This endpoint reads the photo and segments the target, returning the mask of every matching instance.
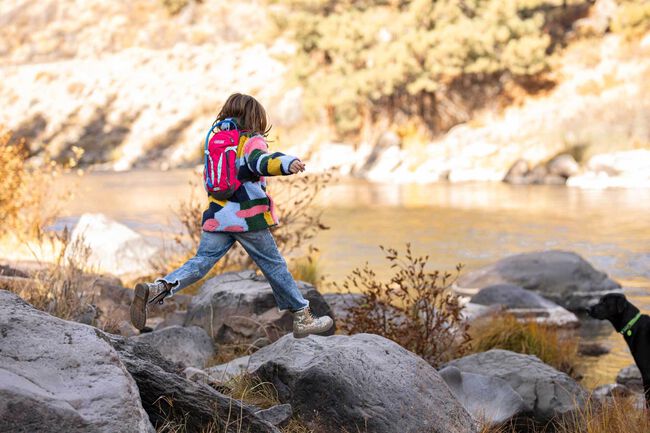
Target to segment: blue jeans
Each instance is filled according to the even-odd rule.
[[[296,311],[309,306],[308,301],[304,299],[288,269],[287,265],[280,252],[269,229],[248,232],[202,232],[199,248],[195,256],[190,259],[179,268],[161,279],[175,285],[172,291],[172,295],[205,276],[212,268],[228,251],[233,245],[235,241],[239,242],[260,269],[270,284],[279,309]]]

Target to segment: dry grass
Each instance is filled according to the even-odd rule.
[[[264,409],[281,404],[278,398],[277,391],[271,383],[262,381],[253,375],[245,373],[233,378],[222,386],[217,387],[217,390],[227,396],[237,401]],[[241,425],[236,419],[236,414],[233,414],[233,420],[215,420],[207,425],[197,433],[217,433],[229,431],[233,431],[238,432],[243,431]],[[194,433],[194,431],[190,432],[185,422],[177,419],[168,419],[161,425],[157,426],[157,432],[162,433]],[[296,416],[294,416],[279,430],[284,433],[314,433],[309,427]],[[228,429],[228,426],[236,426],[233,428]]]
[[[645,433],[650,432],[650,412],[639,409],[635,406],[633,398],[615,398],[606,404],[588,403],[585,408],[562,421],[556,426],[557,433]]]
[[[479,433],[519,433],[524,431],[529,433],[650,433],[650,413],[636,407],[633,398],[616,397],[604,404],[590,399],[582,409],[561,419],[555,420],[544,426],[528,427],[524,430],[519,429],[511,425],[490,427],[483,427]]]
[[[318,259],[315,254],[312,254],[307,256],[294,259],[289,262],[289,269],[294,279],[306,282],[316,287],[320,284],[324,282],[325,278],[322,274]]]
[[[91,276],[86,273],[86,263],[90,252],[81,239],[71,244],[69,233],[67,229],[55,237],[61,247],[54,263],[46,265],[34,274],[32,279],[25,279],[24,284],[6,284],[5,288],[15,293],[38,309],[66,320],[76,320],[85,313],[95,311],[93,305],[93,289],[94,281]],[[95,314],[91,314],[90,323],[94,324]]]
[[[504,315],[496,318],[479,321],[470,327],[471,349],[473,353],[483,352],[492,349],[503,349],[515,352],[534,355],[547,364],[574,377],[579,377],[578,340],[575,336],[562,336],[558,329],[544,326],[534,322],[524,323],[518,321],[513,315]]]
[[[277,391],[271,383],[261,381],[256,377],[247,373],[243,373],[229,380],[220,391],[235,399],[248,404],[258,406],[265,409],[280,404],[278,397]]]

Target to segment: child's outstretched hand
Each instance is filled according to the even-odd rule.
[[[303,172],[305,169],[305,165],[302,161],[298,160],[294,160],[291,164],[289,168],[290,173],[295,174],[299,172]]]

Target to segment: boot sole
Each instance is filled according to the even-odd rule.
[[[146,308],[149,295],[149,289],[146,284],[140,283],[135,286],[134,297],[130,309],[130,319],[134,327],[140,331],[145,328],[146,322]]]
[[[305,338],[306,337],[310,335],[323,333],[331,329],[334,324],[334,323],[333,319],[328,326],[322,329],[316,330],[311,332],[303,333],[298,333],[294,331],[293,333],[293,337],[297,339]]]

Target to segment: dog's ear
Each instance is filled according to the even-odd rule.
[[[616,297],[616,312],[620,314],[624,312],[627,304],[627,301],[624,295],[621,295]]]

